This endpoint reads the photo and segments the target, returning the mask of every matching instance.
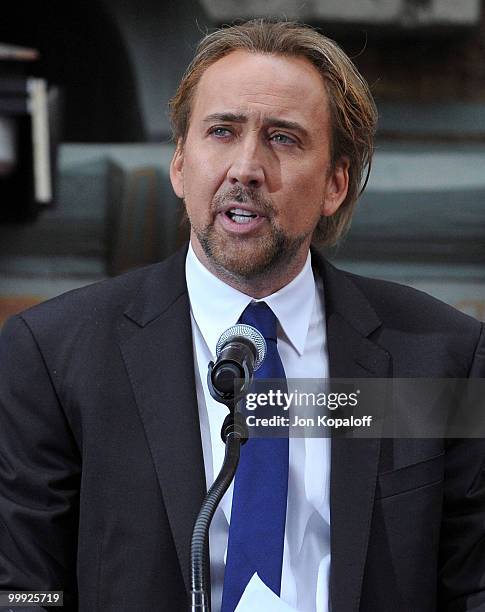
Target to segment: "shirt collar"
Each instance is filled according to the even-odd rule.
[[[236,324],[244,310],[253,298],[231,287],[210,272],[197,258],[190,243],[186,260],[186,279],[192,314],[199,329],[214,359],[215,349],[218,340],[223,331]],[[309,251],[304,267],[292,281],[278,291],[258,301],[265,301],[274,312],[284,333],[299,354],[303,353],[315,300],[315,282],[311,265],[311,256]]]

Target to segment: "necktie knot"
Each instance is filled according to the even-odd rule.
[[[253,302],[249,304],[241,315],[240,322],[244,324],[250,325],[258,330],[263,335],[266,340],[277,340],[277,317],[268,305],[264,302]]]

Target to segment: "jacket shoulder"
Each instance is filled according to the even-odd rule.
[[[131,304],[138,303],[162,304],[168,296],[176,296],[185,291],[185,278],[184,274],[185,252],[181,250],[164,261],[127,272],[116,277],[106,279],[99,282],[70,291],[41,303],[21,313],[21,318],[33,329],[51,329],[58,326],[83,321],[90,321],[96,324],[112,321],[124,313]]]
[[[417,326],[431,330],[436,330],[441,328],[450,332],[468,330],[473,333],[480,329],[480,323],[475,319],[452,306],[420,290],[394,282],[371,278],[345,272],[346,277],[356,286],[372,305],[380,319],[384,322],[413,327]]]
[[[72,290],[38,304],[20,313],[21,317],[30,325],[35,327],[47,324],[57,324],[63,320],[93,318],[103,315],[113,314],[123,311],[133,296],[139,291],[151,274],[155,273],[157,264],[145,268],[128,272],[116,277],[107,279]]]

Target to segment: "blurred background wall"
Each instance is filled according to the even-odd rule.
[[[299,19],[316,26],[342,44],[369,82],[380,112],[376,157],[367,190],[361,199],[350,233],[341,246],[328,254],[342,267],[371,276],[394,280],[421,288],[481,319],[485,319],[485,0],[303,0],[178,0],[88,0],[79,5],[55,0],[18,0],[3,7],[0,22],[0,320],[29,305],[59,293],[165,257],[185,239],[188,231],[180,225],[181,205],[172,193],[167,174],[172,147],[166,106],[201,36],[212,28],[235,19],[268,16]],[[41,198],[35,181],[44,166],[51,180],[51,193]],[[45,84],[45,96],[33,94],[32,82]],[[32,133],[38,134],[35,152],[30,151]],[[39,148],[39,138],[48,133],[48,142]],[[36,168],[20,172],[21,162]]]

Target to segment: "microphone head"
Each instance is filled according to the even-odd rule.
[[[220,354],[225,345],[230,341],[240,338],[247,340],[249,340],[254,347],[256,352],[256,357],[254,365],[254,372],[258,369],[264,360],[266,353],[266,342],[262,334],[255,328],[246,324],[236,324],[223,332],[218,341],[216,347],[216,357],[219,357]]]

